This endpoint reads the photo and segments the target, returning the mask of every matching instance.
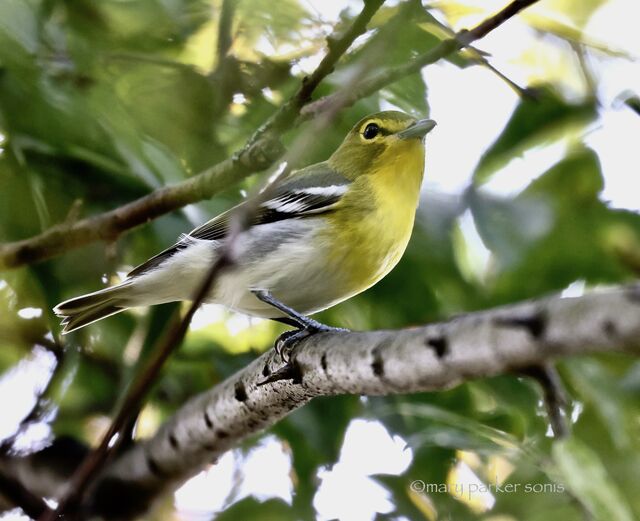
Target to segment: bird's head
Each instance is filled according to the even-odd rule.
[[[371,174],[380,170],[384,166],[392,167],[396,164],[413,161],[424,156],[424,136],[435,127],[436,123],[429,119],[417,119],[400,111],[383,111],[368,116],[360,120],[347,135],[340,146],[334,153],[329,160],[330,165],[348,178],[353,179],[361,175]]]

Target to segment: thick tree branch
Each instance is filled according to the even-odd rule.
[[[296,93],[261,127],[249,139],[243,149],[232,157],[206,171],[180,183],[159,189],[137,200],[110,211],[69,224],[59,224],[40,234],[31,238],[0,245],[0,271],[47,259],[98,240],[113,240],[124,232],[174,210],[210,197],[253,173],[266,169],[283,153],[278,137],[295,122],[329,110],[338,105],[345,107],[408,75],[412,74],[484,36],[537,0],[514,0],[503,9],[471,30],[458,32],[455,37],[445,40],[431,50],[402,65],[385,70],[346,92],[340,91],[313,102],[308,102],[319,83],[332,72],[335,65],[357,37],[365,33],[367,24],[385,0],[366,0],[364,8],[350,27],[338,38],[330,38],[328,53],[314,72],[304,80]]]
[[[152,498],[190,476],[247,437],[273,424],[314,397],[344,394],[382,395],[442,390],[472,379],[516,372],[561,357],[597,352],[623,351],[640,354],[640,286],[636,285],[589,294],[578,298],[552,297],[458,317],[448,321],[400,331],[389,331],[319,334],[301,343],[292,356],[293,372],[291,380],[260,386],[262,381],[283,363],[272,349],[213,389],[190,400],[149,440],[135,446],[111,465],[99,480],[93,494],[91,510],[107,517],[128,516],[147,509]]]

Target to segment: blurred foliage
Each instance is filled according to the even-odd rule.
[[[239,0],[230,25],[220,26],[221,0],[1,0],[0,5],[0,242],[27,238],[53,225],[113,208],[165,184],[186,178],[229,156],[286,100],[323,52],[326,35],[345,28],[356,10],[345,7],[335,28],[305,1]],[[393,509],[378,519],[574,521],[587,514],[597,521],[640,519],[640,497],[637,493],[640,464],[640,363],[621,357],[593,357],[564,361],[559,368],[573,398],[573,438],[559,444],[551,441],[534,384],[509,375],[465,384],[446,392],[362,400],[352,396],[316,400],[272,428],[292,457],[293,505],[277,499],[245,498],[228,507],[217,519],[313,519],[319,471],[337,463],[347,427],[355,416],[374,418],[407,442],[414,455],[408,469],[400,476],[374,476],[390,494]],[[578,286],[625,282],[640,272],[640,218],[636,212],[612,208],[602,197],[604,182],[598,155],[585,142],[587,126],[599,121],[602,102],[594,88],[571,94],[576,78],[555,69],[544,84],[530,85],[504,127],[470,173],[468,189],[459,195],[425,191],[411,244],[398,267],[373,289],[321,314],[321,321],[358,329],[404,327]],[[109,244],[94,244],[40,264],[0,274],[0,369],[6,382],[43,348],[65,353],[44,398],[53,433],[94,443],[133,373],[180,310],[178,304],[131,311],[100,322],[60,341],[59,326],[50,309],[61,299],[94,290],[168,245],[181,233],[232,205],[257,180],[251,179],[206,202],[159,219]],[[202,311],[182,347],[169,362],[141,417],[138,434],[146,436],[191,396],[223,380],[265,350],[283,327],[277,324],[238,317],[212,306]],[[434,47],[455,28],[489,14],[488,7],[471,2],[439,1],[437,11],[415,0],[385,4],[372,21],[370,30],[318,89],[317,96],[333,93],[366,63],[383,69]],[[390,105],[415,114],[429,114],[428,75],[415,74],[398,81],[340,113],[334,127],[306,157],[307,163],[327,158],[356,119]],[[572,47],[557,42],[582,42],[584,27],[605,0],[547,2],[546,10],[563,14],[558,21],[525,13],[542,38],[552,33],[554,52],[575,63]],[[507,165],[527,152],[558,143],[566,144],[566,155],[517,194],[497,195],[486,186]],[[450,494],[411,490],[412,479],[437,484],[454,483],[465,464],[484,483],[541,485],[541,490],[494,493],[494,506],[481,506]],[[488,256],[487,263],[476,262],[464,221],[471,218]],[[230,36],[230,48],[224,57],[217,54],[219,30]],[[447,57],[457,68],[473,65],[468,53]],[[637,112],[638,96],[629,94],[625,102]],[[305,124],[282,137],[291,144]],[[608,60],[621,55],[601,48]],[[254,438],[239,451],[250,451]]]

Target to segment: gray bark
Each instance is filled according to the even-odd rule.
[[[105,483],[110,492],[128,490],[148,492],[148,499],[191,476],[245,438],[270,426],[314,397],[347,394],[383,395],[443,390],[469,380],[513,372],[561,357],[598,352],[640,352],[640,286],[634,285],[590,293],[578,298],[551,297],[457,317],[445,322],[397,331],[322,333],[301,342],[296,348],[291,361],[295,369],[293,379],[259,386],[266,376],[281,367],[283,362],[273,349],[265,353],[248,366],[212,389],[190,400],[150,439],[135,446],[107,468],[97,483],[97,495],[103,498]]]

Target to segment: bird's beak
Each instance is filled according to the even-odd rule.
[[[410,139],[417,138],[421,139],[436,126],[436,121],[429,119],[423,119],[419,120],[404,130],[397,133],[396,136],[401,139]]]

